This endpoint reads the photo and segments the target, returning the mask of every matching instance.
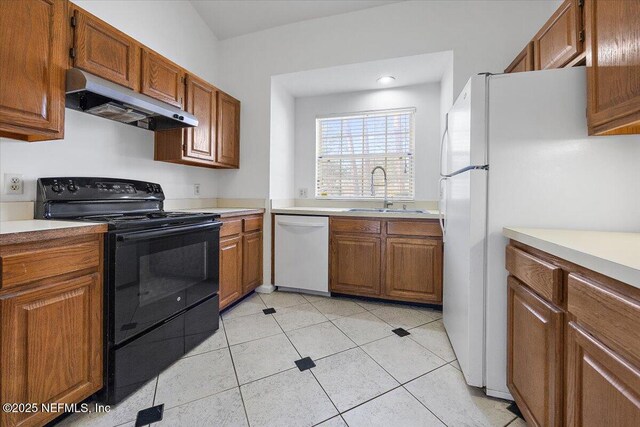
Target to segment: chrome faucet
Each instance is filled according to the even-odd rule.
[[[387,174],[385,169],[381,166],[377,166],[372,169],[371,174],[371,195],[375,197],[374,175],[376,170],[380,169],[383,173],[384,179],[384,192],[383,209],[387,209],[394,204],[388,201],[388,187]]]

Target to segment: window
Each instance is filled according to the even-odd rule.
[[[388,190],[388,198],[398,200],[414,200],[414,121],[415,109],[409,109],[380,111],[316,118],[317,145],[316,178],[316,197],[331,199],[382,199],[384,195],[384,183],[383,172],[375,171],[373,188],[371,184],[371,171],[377,166],[383,166],[387,172]]]

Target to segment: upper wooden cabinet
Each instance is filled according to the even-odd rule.
[[[73,65],[95,75],[127,87],[138,92],[140,85],[140,44],[130,37],[94,16],[78,8],[74,8],[72,26],[74,26],[73,49]]]
[[[178,129],[163,131],[155,132],[155,160],[215,168],[239,168],[239,109],[240,103],[232,97],[222,92],[207,82],[192,75],[186,75],[186,95],[185,110],[198,118],[198,126],[194,128]]]
[[[232,168],[239,168],[239,150],[240,116],[240,101],[220,91],[218,98],[218,110],[216,156],[216,163]]]
[[[534,47],[533,42],[530,42],[518,55],[509,66],[505,69],[504,73],[513,73],[530,71],[534,71]]]
[[[41,0],[39,1],[0,1],[0,136],[29,141],[50,140],[64,138],[65,74],[67,63],[66,2],[62,0]]]
[[[141,65],[142,63],[141,89],[141,93],[173,105],[179,108],[184,108],[184,101],[185,75],[184,70],[167,59],[143,47]]]
[[[586,36],[588,95],[588,119],[589,133],[595,135],[640,133],[640,0],[586,0],[586,9],[585,14],[587,26]]]
[[[579,0],[565,0],[560,7],[533,38],[534,48],[534,60],[535,70],[542,70],[556,68],[560,68],[569,65],[581,55],[584,51],[582,31],[581,7],[579,5]]]

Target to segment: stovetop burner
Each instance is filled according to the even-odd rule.
[[[154,183],[124,179],[81,177],[59,177],[55,178],[42,178],[38,179],[35,209],[35,218],[58,219],[107,223],[110,230],[126,228],[128,230],[135,228],[142,229],[184,224],[213,221],[218,215],[195,212],[164,211],[163,204],[165,197],[161,185]]]

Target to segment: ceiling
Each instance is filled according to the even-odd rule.
[[[190,0],[195,8],[220,41],[221,40],[287,24],[360,10],[397,2],[401,0],[254,0]]]
[[[302,97],[398,87],[434,82],[440,82],[445,71],[447,71],[452,63],[453,55],[451,51],[441,52],[394,58],[299,72],[277,75],[272,78],[283,86],[294,98]],[[383,76],[392,76],[397,79],[390,84],[382,85],[376,80]]]

